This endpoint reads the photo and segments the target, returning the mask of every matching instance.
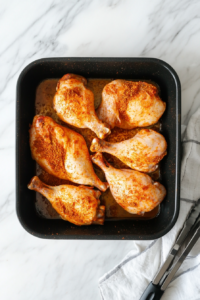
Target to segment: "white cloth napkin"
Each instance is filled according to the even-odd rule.
[[[182,143],[183,153],[181,171],[181,196],[180,211],[178,219],[171,231],[161,238],[153,241],[135,241],[133,245],[133,250],[114,268],[99,280],[99,287],[103,300],[136,300],[140,298],[147,286],[153,279],[158,270],[165,260],[180,230],[193,203],[200,198],[200,108],[196,113],[192,116],[186,129]],[[178,271],[163,295],[161,300],[195,300],[200,299],[200,239],[198,241]]]

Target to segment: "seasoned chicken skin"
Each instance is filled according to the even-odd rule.
[[[103,140],[99,140],[98,138],[93,139],[90,149],[93,152],[106,152],[111,154],[115,156],[127,165],[133,169],[144,172],[151,172],[155,171],[158,166],[159,161],[167,154],[166,150],[167,148],[167,144],[165,139],[162,135],[155,131],[150,129],[142,129],[132,138],[121,142],[115,143],[111,143]]]
[[[54,97],[53,104],[54,108],[61,120],[74,126],[80,128],[89,128],[96,133],[97,136],[101,139],[105,138],[111,132],[109,126],[100,121],[97,116],[95,111],[94,104],[94,97],[93,92],[86,88],[87,81],[84,77],[73,74],[65,74],[58,82],[57,87],[57,91]]]
[[[76,183],[94,186],[104,192],[107,188],[107,184],[100,181],[94,171],[91,160],[85,140],[81,135],[69,129],[58,124],[50,117],[37,115],[33,118],[33,123],[30,129],[30,145],[33,159],[46,171],[50,174],[62,179],[66,179]]]
[[[82,225],[99,224],[103,225],[105,216],[105,206],[100,206],[100,202],[99,198],[102,192],[93,190],[91,187],[67,185],[51,186],[44,184],[37,176],[33,177],[28,185],[28,189],[34,190],[40,193],[48,199],[52,205],[55,210],[56,210],[63,220],[66,220],[76,225]]]
[[[134,82],[123,80],[115,80],[105,86],[102,93],[102,101],[97,111],[97,115],[99,119],[105,122],[111,126],[111,128],[117,127],[125,129],[131,129],[137,127],[144,127],[149,126],[156,123],[160,118],[164,112],[167,105],[162,101],[158,95],[158,89],[154,85],[144,82]]]
[[[100,167],[105,173],[106,178],[109,184],[111,193],[116,201],[122,208],[130,213],[140,215],[144,213],[152,210],[158,205],[159,205],[166,195],[166,191],[165,187],[161,184],[152,180],[151,177],[146,174],[137,171],[126,169],[116,169],[110,165],[107,161],[104,160],[101,153],[97,152],[96,154],[92,156],[92,161]]]

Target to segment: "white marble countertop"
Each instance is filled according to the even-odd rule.
[[[98,278],[118,263],[132,247],[133,241],[55,241],[38,239],[28,234],[21,226],[18,221],[15,210],[15,101],[16,82],[20,73],[25,66],[34,60],[45,57],[75,56],[96,57],[136,57],[140,56],[160,58],[169,63],[176,71],[180,78],[182,86],[182,124],[186,125],[190,116],[200,104],[200,2],[193,0],[178,1],[146,0],[137,1],[127,0],[101,0],[93,1],[87,0],[79,1],[75,0],[63,1],[30,1],[21,0],[17,1],[1,1],[0,10],[0,112],[0,158],[1,168],[0,179],[1,187],[0,210],[0,299],[4,300],[43,300],[47,299],[72,300],[85,299],[89,300],[100,299],[98,288]]]

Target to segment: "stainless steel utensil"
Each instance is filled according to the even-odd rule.
[[[168,255],[166,260],[160,269],[151,283],[150,283],[140,299],[141,300],[159,300],[168,286],[177,271],[197,241],[200,236],[200,198],[195,205],[191,209],[181,231],[175,243],[171,249]]]

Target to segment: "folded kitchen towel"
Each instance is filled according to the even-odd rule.
[[[179,232],[193,203],[200,198],[200,109],[195,113],[191,118],[185,131],[182,143],[182,148],[183,152],[181,170],[181,196],[180,211],[178,219],[171,231],[161,238],[153,241],[137,241],[133,242],[133,250],[113,269],[102,277],[99,282],[99,287],[103,300],[136,300],[140,298],[147,286],[153,279],[155,275],[165,260],[171,247],[172,247]],[[162,297],[162,300],[195,300],[200,299],[200,239],[196,244],[178,271]]]

